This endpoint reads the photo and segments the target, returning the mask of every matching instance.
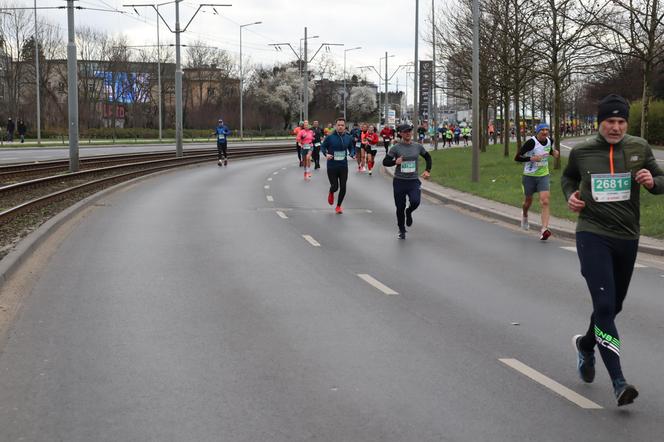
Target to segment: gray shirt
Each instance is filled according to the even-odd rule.
[[[401,165],[396,165],[395,174],[395,178],[409,180],[416,180],[419,176],[419,170],[418,159],[420,155],[424,156],[427,152],[423,145],[419,143],[413,142],[410,144],[399,142],[390,149],[388,155],[394,159],[401,157],[403,161]]]

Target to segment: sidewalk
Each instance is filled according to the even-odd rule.
[[[422,180],[422,193],[446,204],[451,204],[476,213],[514,225],[520,226],[521,220],[521,212],[520,208],[515,207],[460,191],[444,187],[440,185],[426,180]],[[549,228],[555,236],[575,240],[575,232],[576,222],[551,216]],[[639,252],[660,256],[664,256],[664,240],[649,237],[641,236],[639,243]],[[539,215],[530,216],[530,229],[538,232],[541,227],[539,223]],[[388,168],[382,167],[391,178],[395,167]]]

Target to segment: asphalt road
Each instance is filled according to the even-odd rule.
[[[22,162],[32,162],[67,159],[69,158],[69,149],[65,146],[62,148],[53,147],[37,148],[24,148],[14,145],[14,147],[6,148],[0,148],[0,164],[6,164]],[[161,144],[133,145],[96,146],[86,147],[83,143],[79,147],[79,158],[104,155],[135,153],[144,152],[165,151],[171,149],[175,155],[175,145]],[[239,146],[248,147],[257,147],[279,143],[288,142],[288,140],[280,141],[257,141],[235,142],[229,143],[229,147],[235,147]],[[192,149],[213,148],[216,146],[214,142],[206,143],[199,143],[183,144],[183,151]]]
[[[571,335],[586,330],[591,302],[569,242],[540,242],[534,234],[516,231],[429,201],[423,202],[405,241],[397,240],[390,181],[381,175],[367,176],[351,171],[344,215],[336,215],[326,202],[327,184],[324,166],[306,183],[293,155],[233,162],[226,168],[209,165],[162,175],[105,199],[61,245],[27,297],[0,354],[0,439],[4,441],[306,441],[563,441],[660,440],[664,425],[664,385],[660,379],[664,363],[662,269],[638,267],[620,320],[624,373],[642,392],[635,405],[617,409],[606,371],[599,362],[596,382],[586,386],[577,377]],[[571,400],[515,370],[519,362],[579,394]]]

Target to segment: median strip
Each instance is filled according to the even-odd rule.
[[[497,359],[501,362],[543,386],[549,389],[573,403],[582,408],[587,409],[602,409],[603,407],[592,401],[582,396],[570,389],[532,368],[515,359],[507,358],[502,359]]]

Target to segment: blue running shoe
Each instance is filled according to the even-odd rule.
[[[595,360],[594,351],[588,352],[581,349],[580,345],[583,335],[575,335],[573,338],[573,344],[577,353],[577,366],[579,375],[582,380],[587,383],[593,383],[595,376]]]
[[[630,404],[634,402],[634,400],[639,394],[636,388],[632,385],[627,383],[624,379],[620,378],[613,381],[614,391],[616,398],[618,406],[622,406]]]

